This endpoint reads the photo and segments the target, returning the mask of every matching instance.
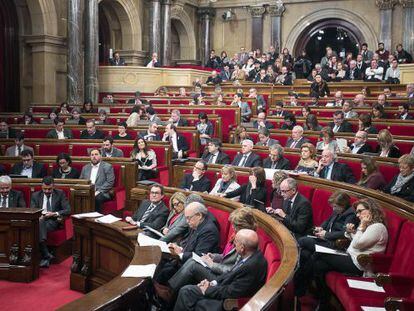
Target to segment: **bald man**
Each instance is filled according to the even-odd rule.
[[[332,151],[326,148],[322,153],[321,159],[320,159],[318,167],[314,176],[335,181],[344,182],[354,184],[356,183],[356,179],[351,169],[348,165],[344,163],[340,163],[336,162],[336,154]]]
[[[259,239],[255,231],[248,229],[241,229],[235,236],[234,243],[236,251],[241,258],[235,265],[230,272],[219,276],[216,280],[210,281],[206,279],[202,281],[197,285],[188,285],[183,287],[179,292],[174,311],[189,310],[222,310],[223,299],[232,298],[249,297],[254,295],[264,284],[266,280],[267,270],[267,261],[258,249]]]

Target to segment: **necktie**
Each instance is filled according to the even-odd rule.
[[[2,200],[1,205],[2,208],[6,208],[7,206],[7,196],[2,196]]]
[[[19,145],[17,149],[18,153],[18,155],[19,157],[22,151],[21,145],[20,147]]]
[[[212,154],[209,159],[208,164],[214,163],[213,162],[214,160],[216,155]]]
[[[272,163],[271,168],[274,169],[276,168],[277,162],[276,161],[272,161]]]
[[[298,141],[294,140],[291,145],[290,148],[295,148],[295,147],[297,143],[297,142]]]
[[[242,159],[239,164],[240,167],[244,167],[247,159],[247,156],[245,155],[243,155]]]
[[[150,205],[143,215],[140,221],[141,222],[145,222],[148,217],[155,207],[155,205],[151,203]]]
[[[240,259],[237,264],[235,264],[231,270],[233,270],[231,271],[235,270],[243,265],[244,261],[241,259]]]
[[[290,200],[288,200],[287,205],[286,214],[290,215],[291,211],[292,203],[294,203]]]
[[[47,206],[47,211],[51,211],[51,206],[50,197],[51,196],[47,197],[46,208]]]

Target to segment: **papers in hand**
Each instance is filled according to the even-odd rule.
[[[321,253],[332,254],[337,255],[348,256],[348,254],[344,252],[343,252],[333,249],[318,245],[317,243],[315,246],[315,251]]]
[[[194,252],[192,254],[192,259],[203,266],[204,267],[209,268],[205,262],[203,261],[201,257]]]
[[[164,237],[164,235],[160,232],[148,226],[146,226],[145,225],[144,230],[149,231],[160,237]]]
[[[344,152],[345,148],[346,146],[347,148],[347,140],[343,138],[336,138],[338,149],[339,147],[340,152]]]
[[[107,224],[110,224],[121,220],[121,218],[118,218],[110,214],[109,214],[102,217],[95,219],[96,222]]]
[[[157,240],[147,236],[145,234],[139,233],[137,239],[139,245],[142,246],[158,246],[160,247],[162,252],[167,253],[171,253],[166,242]]]
[[[98,212],[89,212],[87,213],[82,213],[73,215],[73,217],[80,219],[85,218],[94,218],[103,216],[104,215]]]
[[[156,268],[156,264],[150,264],[146,265],[131,265],[126,269],[122,275],[122,277],[147,278],[145,277],[148,277],[153,278]]]
[[[381,292],[385,293],[384,289],[382,287],[378,286],[373,282],[361,281],[357,280],[347,279],[348,286],[352,288],[360,289],[365,290],[377,292]]]
[[[365,306],[361,306],[361,309],[364,311],[386,311],[386,309],[382,307],[375,307]]]

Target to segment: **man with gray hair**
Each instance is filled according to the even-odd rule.
[[[253,142],[249,139],[246,139],[242,141],[242,146],[241,153],[238,153],[236,157],[234,159],[232,163],[232,165],[240,167],[253,167],[262,166],[262,161],[259,155],[252,151],[254,146]]]
[[[276,144],[269,147],[269,156],[263,162],[263,168],[278,169],[286,170],[290,170],[290,162],[288,159],[284,158],[284,151],[283,147],[279,144]]]
[[[169,120],[173,125],[177,127],[180,126],[188,126],[188,121],[183,118],[181,118],[181,114],[179,110],[177,109],[173,109],[175,110],[172,110],[170,119]]]
[[[258,130],[258,134],[259,140],[256,144],[257,146],[261,146],[268,147],[272,146],[276,144],[279,144],[279,141],[275,139],[270,138],[270,133],[268,129],[266,128],[261,128]]]
[[[0,208],[8,208],[27,207],[26,204],[23,193],[21,191],[13,190],[12,187],[12,179],[7,175],[2,175],[4,176],[0,176],[0,193],[1,197],[0,204]]]
[[[287,140],[286,145],[287,148],[295,148],[300,149],[302,145],[303,144],[309,142],[309,140],[303,137],[303,133],[304,131],[302,126],[297,125],[293,127],[291,137]]]
[[[347,153],[358,154],[362,154],[365,152],[372,152],[371,146],[366,143],[368,138],[368,133],[364,131],[358,131],[355,135],[354,139],[354,143],[349,146],[344,148],[343,152]]]
[[[318,177],[330,180],[354,184],[356,183],[356,178],[355,178],[351,169],[347,164],[343,163],[339,163],[335,161],[337,156],[333,151],[329,149],[325,149],[322,153],[321,159],[320,159],[318,168],[315,172],[315,177]]]

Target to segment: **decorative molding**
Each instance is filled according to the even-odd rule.
[[[399,2],[402,6],[404,8],[414,8],[414,0],[399,0]]]
[[[197,10],[197,15],[198,13],[199,17],[206,19],[212,19],[214,16],[215,18],[216,10],[210,7],[202,7]]]
[[[261,6],[257,6],[253,7],[250,7],[248,8],[250,13],[251,13],[252,17],[255,18],[262,17],[263,15],[266,11],[265,7]]]
[[[22,260],[21,264],[25,266],[30,266],[32,261],[32,253],[33,249],[31,245],[27,245],[24,250],[24,256]]]
[[[277,16],[281,17],[285,11],[286,9],[283,3],[280,3],[280,5],[274,5],[267,7],[267,12],[272,16]]]
[[[19,262],[19,246],[17,244],[13,244],[10,249],[9,256],[9,261],[10,265],[17,265]]]
[[[392,10],[394,6],[398,3],[398,0],[376,0],[376,4],[379,8],[381,10]]]

